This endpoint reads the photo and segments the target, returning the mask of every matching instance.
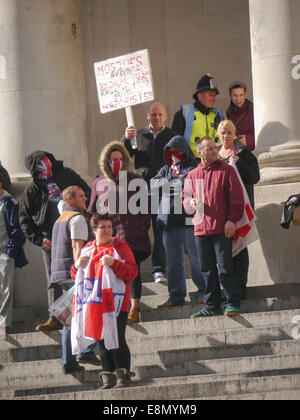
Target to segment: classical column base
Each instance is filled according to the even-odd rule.
[[[259,236],[259,240],[253,243],[249,247],[250,262],[249,281],[249,286],[259,286],[277,284],[300,283],[300,250],[299,243],[300,227],[291,225],[289,230],[283,229],[280,225],[283,209],[283,205],[291,195],[300,194],[300,183],[287,183],[282,185],[272,185],[255,187],[255,194],[257,222],[256,223]]]
[[[260,168],[261,178],[259,185],[282,184],[294,182],[300,182],[300,145],[299,141],[292,141],[278,146],[274,146],[267,149],[261,149],[256,152]]]

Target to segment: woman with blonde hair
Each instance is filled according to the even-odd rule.
[[[219,158],[228,163],[232,157],[234,161],[241,177],[246,190],[247,191],[252,208],[254,211],[254,185],[260,181],[260,174],[258,162],[255,156],[245,145],[238,141],[236,134],[236,128],[232,121],[228,120],[224,120],[219,124],[218,133],[221,143],[221,147],[219,151]],[[246,286],[248,281],[249,259],[248,249],[246,248],[233,258],[234,271],[240,285],[241,291],[241,298],[246,298]]]

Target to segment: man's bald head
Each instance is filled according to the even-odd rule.
[[[147,117],[150,123],[151,128],[154,132],[158,132],[161,131],[166,122],[168,118],[167,109],[165,105],[161,103],[157,102],[151,105],[149,111],[147,115]]]

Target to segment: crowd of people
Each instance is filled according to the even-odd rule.
[[[252,152],[255,147],[253,113],[253,104],[247,98],[247,86],[241,82],[234,82],[229,86],[230,105],[226,112],[227,121],[215,106],[218,90],[216,81],[209,73],[199,80],[191,104],[183,104],[175,115],[171,129],[165,126],[168,116],[166,105],[159,103],[152,104],[147,115],[149,123],[146,128],[127,127],[123,138],[109,144],[102,150],[99,160],[100,176],[95,179],[91,189],[81,177],[48,152],[37,150],[25,157],[25,164],[32,177],[32,182],[24,191],[19,204],[9,193],[10,181],[7,171],[0,165],[0,314],[8,329],[11,325],[14,268],[28,264],[23,248],[26,239],[41,249],[46,273],[49,308],[74,287],[74,297],[72,325],[63,325],[53,314],[35,329],[46,332],[62,328],[62,370],[66,374],[83,369],[82,364],[102,365],[102,389],[127,386],[130,382],[130,351],[125,339],[127,325],[141,322],[140,303],[142,296],[141,263],[151,255],[153,282],[168,282],[168,300],[160,304],[159,309],[185,305],[186,289],[185,254],[190,264],[192,280],[196,288],[196,300],[201,308],[192,318],[221,315],[232,316],[239,313],[240,301],[245,298],[248,278],[249,256],[246,246],[233,258],[232,250],[237,222],[242,219],[245,209],[243,187],[247,191],[251,205],[254,210],[254,186],[260,178],[257,160]],[[99,341],[101,362],[94,353]],[[153,232],[154,243],[151,249],[150,228]],[[225,295],[222,299],[221,285]]]

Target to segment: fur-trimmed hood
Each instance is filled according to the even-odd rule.
[[[109,179],[114,181],[114,182],[118,181],[119,176],[113,178],[112,172],[108,163],[110,154],[114,151],[117,150],[122,153],[124,162],[121,171],[125,171],[132,172],[133,170],[133,163],[127,150],[125,146],[121,142],[117,141],[114,141],[105,146],[105,147],[101,153],[99,159],[98,163],[101,171],[104,176]]]

